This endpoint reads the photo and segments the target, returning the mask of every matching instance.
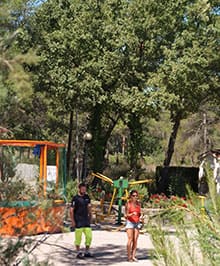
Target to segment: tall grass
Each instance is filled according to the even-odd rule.
[[[220,196],[216,192],[215,183],[212,177],[211,171],[208,171],[209,194],[205,197],[205,205],[203,206],[200,197],[189,190],[187,203],[182,207],[179,203],[175,206],[168,206],[157,215],[150,217],[148,227],[155,250],[155,254],[154,265],[161,266],[165,265],[166,266],[206,266],[211,265],[215,266],[220,265],[220,207]]]

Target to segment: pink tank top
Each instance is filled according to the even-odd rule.
[[[135,206],[132,204],[128,202],[127,206],[128,210],[128,214],[135,212],[136,212],[136,215],[133,215],[127,218],[130,222],[137,223],[140,221],[141,209],[141,208],[140,204],[138,204]]]

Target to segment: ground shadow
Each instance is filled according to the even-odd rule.
[[[109,265],[113,265],[119,263],[126,262],[127,258],[125,249],[126,248],[116,244],[108,244],[97,247],[92,248],[92,253],[94,254],[94,258],[89,258],[82,260],[76,259],[76,253],[73,249],[73,247],[69,248],[58,244],[50,243],[43,243],[46,245],[50,245],[56,248],[54,250],[52,253],[48,254],[50,258],[54,263],[55,260],[55,265],[103,265],[101,266]],[[147,260],[152,260],[154,255],[153,254],[153,249],[139,248],[137,252],[137,256],[140,262]]]

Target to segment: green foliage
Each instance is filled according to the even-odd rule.
[[[78,185],[77,180],[71,180],[67,183],[66,188],[66,192],[67,202],[71,202],[73,196],[77,194],[78,192]]]
[[[31,49],[24,51],[18,45],[18,39],[23,35],[22,26],[23,25],[30,7],[30,0],[22,1],[18,0],[14,1],[8,0],[10,1],[1,1],[0,8],[0,21],[1,25],[0,36],[0,118],[0,125],[1,125],[11,130],[7,136],[2,136],[5,138],[12,138],[13,136],[12,132],[16,126],[15,124],[18,122],[23,115],[22,109],[20,103],[23,99],[30,97],[33,92],[32,87],[31,76],[28,68],[37,63],[39,59],[36,55],[35,51]],[[9,112],[11,115],[7,116]]]
[[[22,22],[22,10],[28,9],[27,2],[29,1],[6,1],[2,2],[0,7],[2,15],[1,18],[1,25],[3,25],[0,32],[0,66],[1,80],[3,83],[5,88],[15,90],[19,99],[22,99],[24,96],[27,97],[32,93],[30,77],[25,68],[23,64],[31,65],[36,63],[38,59],[37,58],[35,52],[31,50],[25,53],[22,53],[21,49],[18,48],[17,44],[17,40],[22,33],[21,26]],[[2,97],[5,95],[0,95]]]
[[[213,3],[206,1],[195,1],[194,3],[186,4],[185,1],[180,1],[182,4],[172,1],[168,1],[163,11],[161,9],[161,20],[166,19],[166,25],[171,31],[167,31],[171,33],[164,39],[171,45],[163,45],[163,61],[154,73],[151,74],[150,84],[161,89],[165,95],[170,95],[168,100],[163,101],[170,111],[171,122],[175,125],[171,133],[169,145],[167,149],[167,156],[163,164],[169,166],[173,152],[180,121],[184,118],[188,117],[189,114],[197,112],[198,108],[203,104],[207,102],[209,98],[210,90],[215,91],[219,86],[219,79],[217,75],[219,64],[216,67],[217,72],[211,70],[214,62],[216,62],[216,53],[214,53],[218,45],[219,32],[215,27],[216,14],[213,13]],[[170,29],[175,25],[175,32]],[[174,11],[179,16],[173,16]],[[165,17],[162,13],[166,12]]]
[[[129,169],[129,167],[128,163],[123,159],[122,159],[117,163],[111,163],[108,168],[105,169],[104,174],[105,175],[113,179],[117,179],[121,176],[126,177],[128,177],[130,167]]]
[[[150,232],[155,249],[155,255],[157,258],[154,262],[155,265],[218,265],[220,261],[220,258],[218,250],[220,247],[220,228],[219,217],[218,215],[220,206],[219,195],[216,194],[216,190],[213,190],[204,201],[208,201],[208,210],[205,202],[205,209],[200,198],[195,194],[191,192],[189,193],[190,197],[186,203],[187,203],[184,207],[178,204],[168,204],[165,211],[160,211],[158,215],[151,216],[148,230]],[[215,186],[214,181],[209,173],[210,181],[209,185]]]
[[[184,183],[183,182],[183,178],[181,176],[177,175],[178,176],[170,176],[170,181],[169,185],[168,190],[171,196],[172,195],[180,195],[184,196],[186,193],[186,188]]]
[[[80,125],[80,135],[87,129],[91,130],[94,137],[91,144],[93,160],[92,166],[102,170],[106,143],[120,116],[127,125],[133,115],[137,124],[131,123],[127,136],[132,135],[129,157],[133,167],[138,161],[140,153],[147,154],[149,163],[161,162],[170,130],[169,121],[174,122],[175,114],[180,114],[180,119],[187,118],[189,114],[196,112],[207,101],[219,102],[219,55],[218,51],[219,39],[219,12],[213,12],[218,6],[218,1],[187,1],[183,0],[155,1],[151,0],[123,1],[109,0],[105,1],[53,0],[44,1],[39,8],[30,1],[8,1],[2,0],[0,6],[0,18],[2,27],[0,34],[0,124],[11,129],[17,138],[47,138],[65,141],[68,128],[67,113],[77,107],[82,115],[88,115],[88,119],[82,119]],[[198,139],[201,121],[197,122],[193,128],[195,138],[188,137],[188,144],[183,145],[183,139],[178,139],[179,147],[175,155],[174,162],[180,163],[183,159],[188,163],[196,163],[194,152],[200,153],[203,147]],[[208,259],[213,258],[213,263],[219,263],[213,251],[219,245],[215,243],[214,232],[207,231],[208,224],[205,220],[200,227],[204,233],[201,238],[205,239],[203,249]],[[167,245],[167,250],[164,254],[167,265],[184,264],[182,257],[176,260],[172,243],[161,233],[160,250]],[[108,175],[112,177],[127,176],[129,170],[126,161],[116,165],[111,166]],[[76,192],[77,186],[73,181],[67,184],[68,202]],[[178,228],[184,251],[190,250],[186,234]],[[218,197],[213,197],[209,201],[210,209],[214,214],[218,209]],[[169,189],[175,193],[183,188],[176,178]],[[218,143],[218,123],[209,132],[215,137],[212,143]],[[187,253],[188,265],[196,263],[192,254]],[[34,96],[24,101],[20,100],[31,96],[31,80],[34,85]],[[181,135],[192,129],[191,123],[182,129]],[[36,61],[36,53],[41,59],[38,65],[32,66]],[[187,209],[197,217],[201,218],[195,210]],[[159,122],[148,122],[151,117],[157,118]],[[171,118],[167,117],[164,108],[169,110]],[[208,234],[212,241],[207,244]],[[26,72],[31,72],[31,78]],[[160,235],[160,230],[154,236]],[[215,245],[212,251],[210,245]],[[199,219],[194,221],[199,224]]]
[[[0,182],[0,200],[3,201],[12,201],[27,200],[31,200],[35,198],[35,195],[36,191],[32,188],[34,187],[27,185],[22,179],[19,179],[15,180],[10,180],[7,182]]]
[[[216,40],[218,35],[216,20],[216,13],[211,12],[216,3],[203,1],[187,2],[183,0],[175,1],[163,1],[159,4],[154,1],[118,1],[112,0],[97,2],[91,1],[83,2],[78,0],[60,1],[44,1],[40,6],[35,5],[34,13],[32,1],[25,10],[22,22],[24,26],[19,36],[20,49],[25,53],[32,47],[42,59],[37,66],[28,67],[32,74],[35,91],[44,92],[43,96],[51,99],[46,104],[45,116],[41,115],[46,121],[40,120],[40,109],[36,108],[36,112],[39,116],[34,120],[35,113],[30,103],[25,103],[25,119],[17,128],[12,122],[11,127],[19,130],[18,136],[33,130],[27,137],[31,138],[38,137],[45,138],[50,137],[60,139],[66,137],[68,126],[65,118],[69,112],[76,108],[83,114],[88,114],[88,121],[83,121],[80,127],[83,131],[88,129],[92,131],[93,137],[90,156],[95,158],[88,161],[95,170],[103,170],[105,147],[113,128],[118,121],[120,115],[126,124],[133,113],[141,123],[141,127],[137,129],[131,142],[129,159],[137,157],[138,153],[164,152],[165,148],[159,143],[157,137],[146,134],[143,129],[143,125],[152,117],[158,118],[161,111],[164,107],[170,110],[173,116],[177,111],[181,111],[181,117],[185,117],[192,112],[196,111],[202,100],[209,99],[209,87],[217,94],[218,82],[218,69],[219,65]],[[168,120],[163,129],[164,135],[168,133]],[[161,136],[161,142],[167,142],[167,136]],[[17,7],[22,7],[26,4],[19,1]],[[161,131],[156,128],[156,136]],[[36,125],[41,125],[38,131]],[[18,18],[20,13],[16,12]]]
[[[170,266],[178,265],[178,258],[176,255],[174,247],[175,245],[171,240],[167,239],[166,235],[162,229],[158,225],[154,227],[153,227],[150,232],[152,241],[154,245],[156,248],[154,255],[158,260],[157,259],[154,263],[154,265],[172,265]],[[162,256],[162,260],[161,258]]]
[[[18,256],[21,251],[26,252],[28,247],[30,247],[31,243],[31,240],[27,239],[26,240],[22,239],[23,240],[19,239],[15,240],[16,239],[9,239],[3,240],[5,239],[0,238],[0,264],[6,266],[11,265],[15,262],[15,258]]]

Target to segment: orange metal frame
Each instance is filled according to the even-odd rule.
[[[56,188],[58,188],[58,181],[59,157],[59,153],[58,148],[64,148],[66,144],[59,144],[47,141],[24,140],[0,140],[0,146],[5,146],[24,147],[33,147],[33,148],[37,145],[41,145],[40,162],[40,168],[39,179],[43,184],[44,196],[46,196],[47,180],[47,158],[48,150],[52,149],[56,150]]]

